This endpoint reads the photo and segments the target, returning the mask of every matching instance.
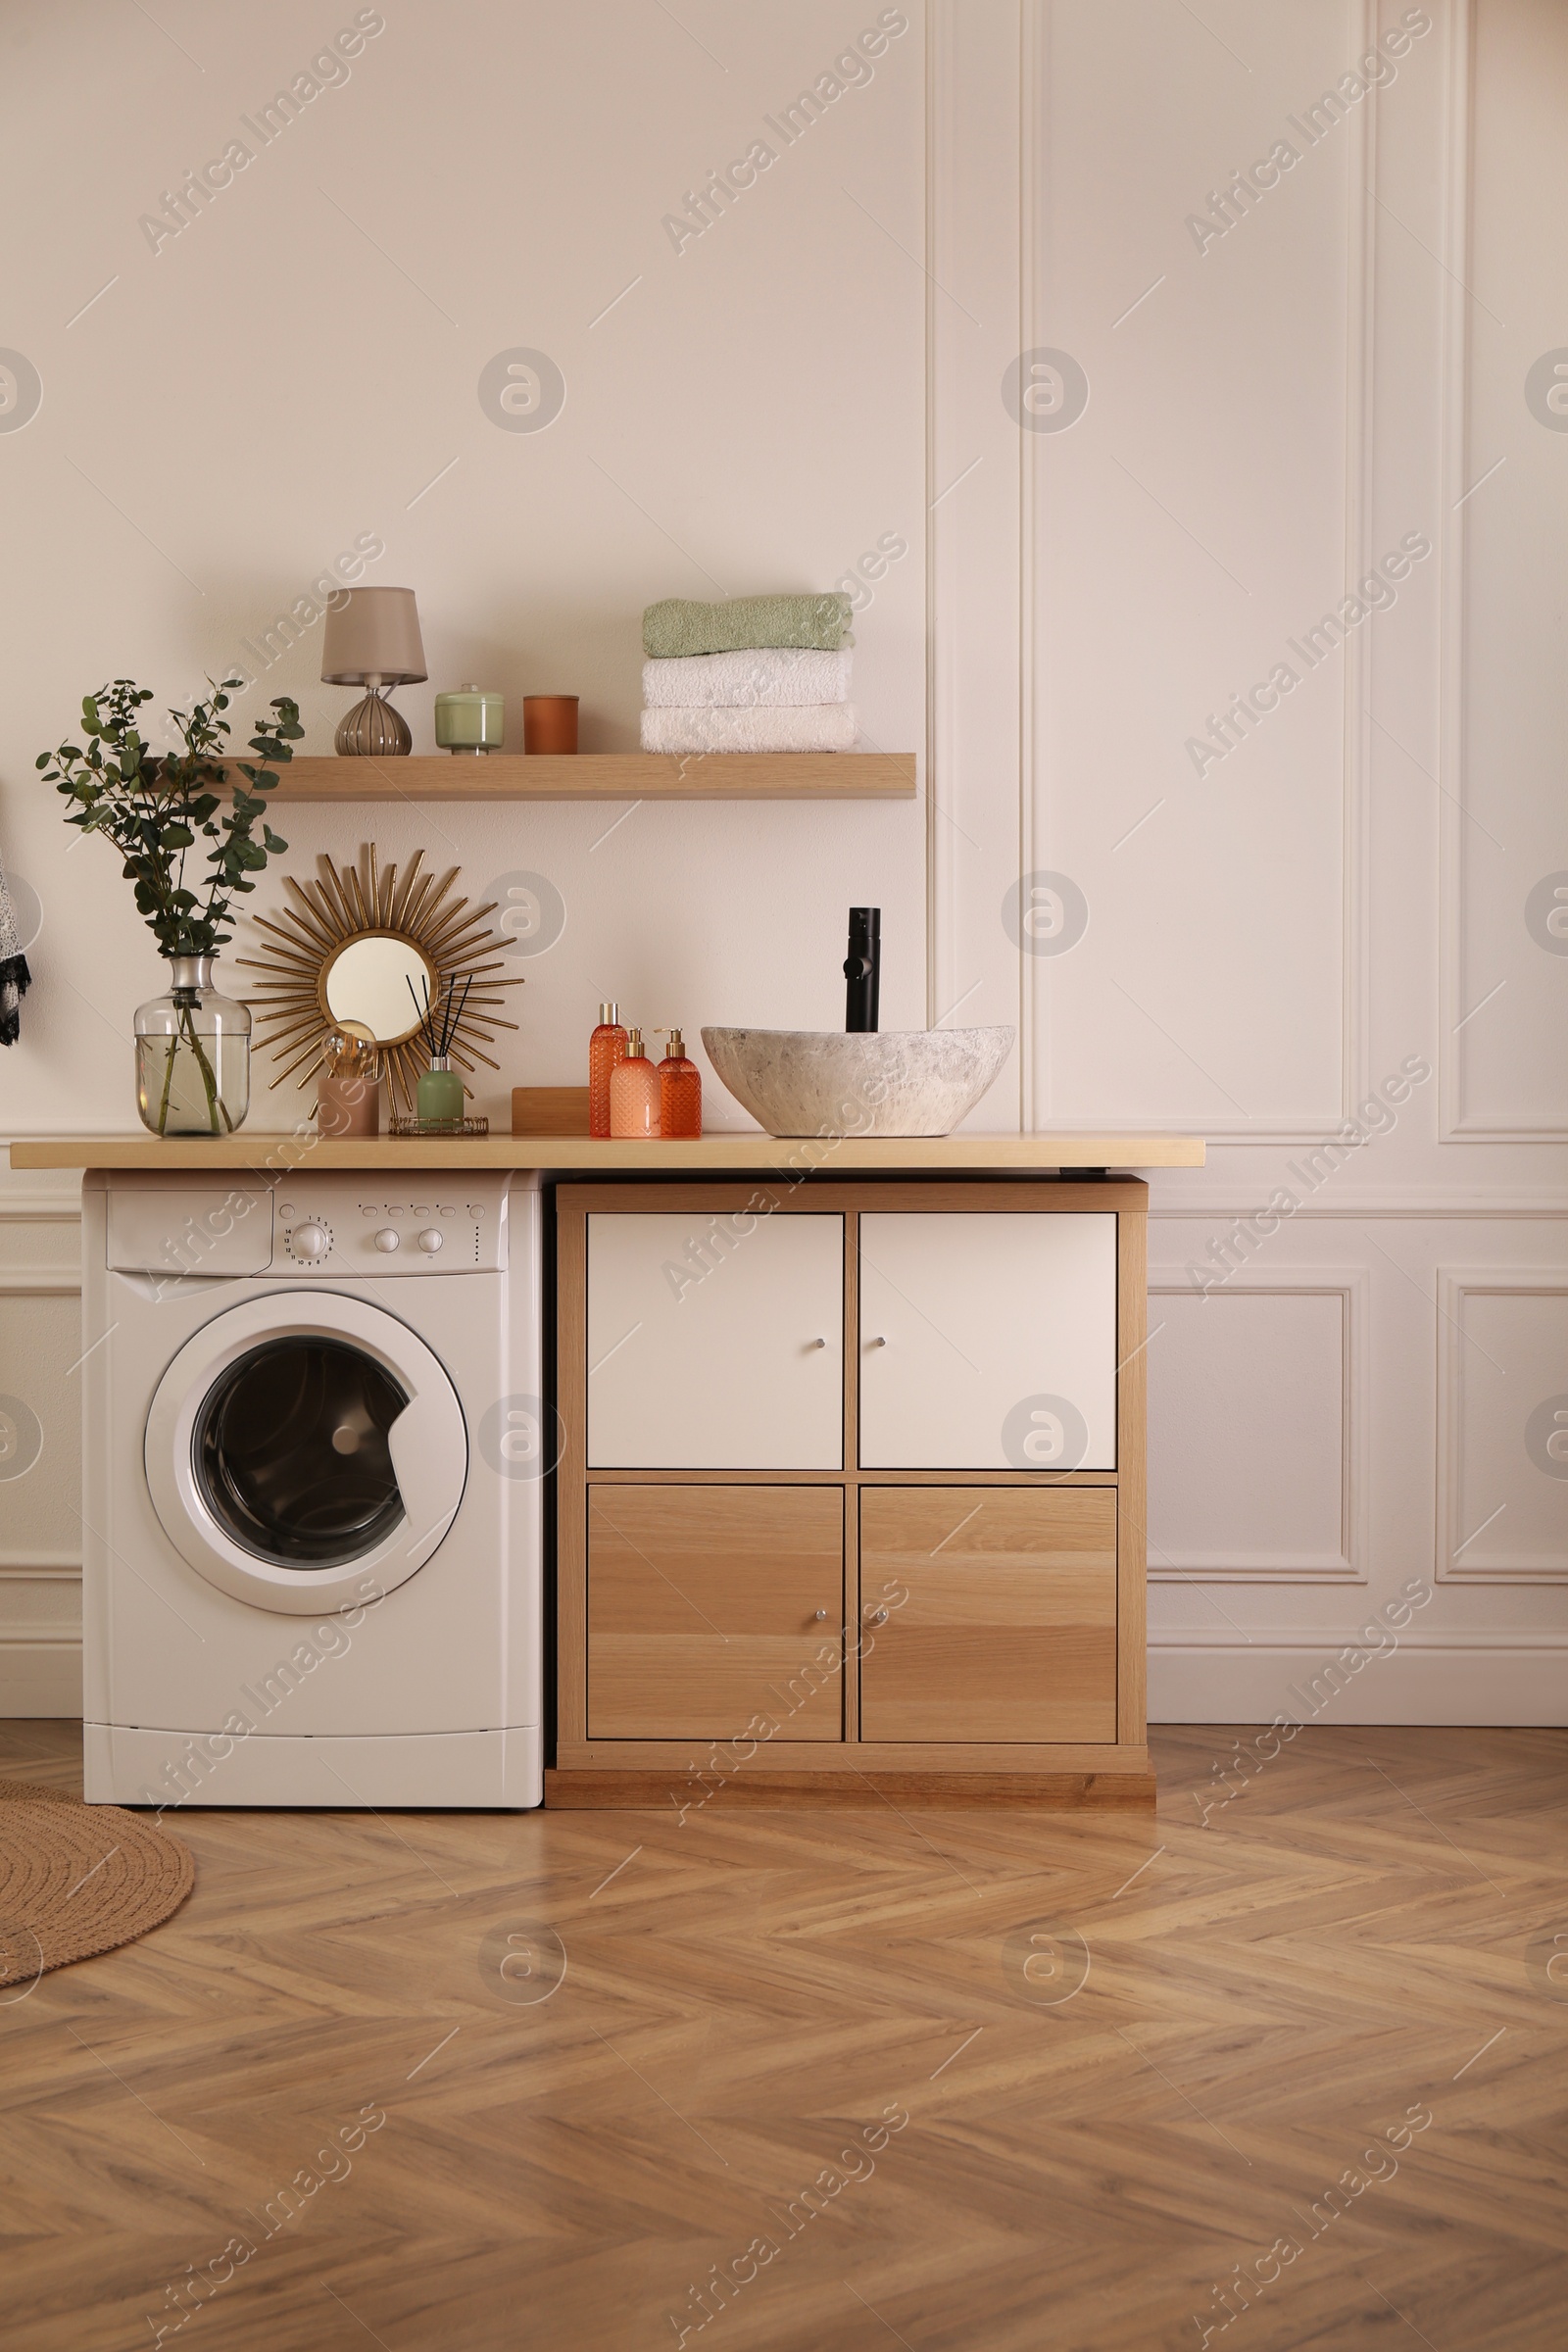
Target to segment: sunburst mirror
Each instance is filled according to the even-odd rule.
[[[281,920],[256,915],[257,928],[267,934],[262,955],[237,960],[264,975],[250,1001],[258,1016],[257,1038],[285,1062],[271,1086],[292,1077],[304,1089],[322,1067],[324,1040],[335,1031],[365,1034],[375,1043],[394,1112],[413,1113],[417,1080],[428,1059],[419,1017],[426,1004],[439,1007],[450,992],[462,1007],[451,1034],[450,1059],[468,1078],[478,1062],[499,1073],[499,1064],[483,1050],[498,1029],[518,1027],[500,1013],[505,989],[521,984],[521,975],[502,976],[504,940],[488,928],[495,902],[471,908],[467,898],[451,896],[460,870],[454,866],[439,881],[422,866],[423,852],[416,852],[401,879],[396,865],[378,865],[375,844],[368,845],[357,867],[320,856],[316,882],[282,877],[292,903],[280,908]]]

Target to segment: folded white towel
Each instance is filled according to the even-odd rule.
[[[840,704],[848,701],[852,658],[849,649],[833,652],[801,649],[751,650],[649,660],[643,664],[643,694],[645,707],[791,707]]]
[[[841,752],[852,750],[858,734],[857,709],[847,702],[827,705],[766,708],[670,707],[644,710],[641,715],[641,741],[644,752],[666,754]]]

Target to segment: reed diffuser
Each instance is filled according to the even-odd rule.
[[[461,998],[455,998],[454,980],[448,979],[444,1001],[433,1006],[427,980],[422,982],[423,1004],[414,993],[412,980],[408,983],[429,1057],[429,1068],[418,1077],[415,1102],[419,1131],[433,1133],[463,1133],[465,1089],[461,1074],[450,1066],[450,1045],[462,1018],[471,984],[471,975],[466,977]]]

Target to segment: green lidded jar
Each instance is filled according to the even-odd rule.
[[[438,747],[454,754],[474,754],[502,749],[505,719],[505,696],[466,684],[458,690],[439,693],[435,699],[435,733]]]

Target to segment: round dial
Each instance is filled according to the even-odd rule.
[[[401,1245],[401,1237],[398,1231],[390,1226],[377,1231],[374,1237],[374,1246],[380,1251],[388,1253],[398,1250]]]
[[[325,1257],[331,1246],[331,1237],[324,1225],[315,1221],[309,1221],[293,1229],[290,1247],[295,1257],[308,1262]]]
[[[444,1236],[439,1229],[431,1227],[420,1231],[417,1237],[417,1246],[423,1253],[432,1254],[440,1250],[444,1245]]]

